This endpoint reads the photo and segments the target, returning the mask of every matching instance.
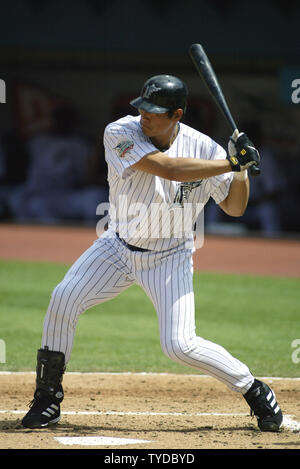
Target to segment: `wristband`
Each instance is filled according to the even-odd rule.
[[[234,172],[233,177],[235,179],[241,181],[246,181],[248,177],[248,174],[247,169],[239,172]]]

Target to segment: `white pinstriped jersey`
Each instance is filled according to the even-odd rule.
[[[193,243],[193,228],[199,214],[211,196],[218,205],[226,198],[232,179],[232,172],[200,181],[198,185],[190,191],[187,202],[180,207],[174,206],[175,196],[183,186],[178,182],[172,181],[132,168],[132,166],[147,154],[157,150],[149,138],[143,134],[140,124],[140,116],[126,116],[108,125],[105,130],[104,135],[105,156],[108,167],[108,179],[110,191],[110,219],[109,228],[117,232],[127,243],[147,249],[156,251],[160,251],[175,247],[185,242],[187,247],[191,248]],[[165,152],[170,158],[181,157],[208,159],[226,159],[226,151],[208,136],[180,122],[178,135],[169,149]]]
[[[78,258],[52,293],[43,328],[42,346],[64,353],[67,365],[73,348],[75,330],[79,316],[87,309],[116,297],[135,283],[143,289],[154,305],[158,319],[161,347],[166,356],[175,361],[215,377],[237,392],[246,392],[255,380],[247,366],[234,357],[221,346],[196,335],[195,316],[195,303],[193,287],[193,234],[185,226],[181,237],[174,236],[180,232],[176,223],[168,225],[164,219],[172,210],[174,199],[179,202],[188,199],[174,213],[175,222],[187,205],[197,207],[190,216],[193,222],[198,212],[211,196],[218,204],[226,197],[232,177],[232,173],[204,180],[196,187],[167,180],[133,169],[132,165],[155,148],[149,139],[142,134],[138,117],[128,116],[107,126],[104,137],[110,189],[110,227]],[[208,137],[181,123],[179,133],[167,153],[171,159],[177,156],[212,159],[225,158],[225,151]],[[129,243],[150,250],[145,252],[129,249],[119,238],[124,238]],[[159,216],[151,220],[151,210],[154,205]],[[134,227],[133,232],[126,235],[126,229]],[[160,220],[163,225],[154,233]],[[140,211],[136,212],[136,204],[140,204]],[[147,236],[149,221],[151,229]],[[119,237],[113,231],[121,233]],[[172,228],[168,233],[166,227]]]

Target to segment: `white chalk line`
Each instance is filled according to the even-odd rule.
[[[212,378],[211,376],[202,374],[184,374],[161,372],[75,372],[70,372],[72,371],[64,373],[66,375],[95,376],[99,375],[120,376],[124,376],[128,375],[135,376],[163,376],[190,377],[198,379],[203,379]],[[0,371],[0,375],[35,375],[37,371]],[[296,381],[300,381],[300,377],[256,377],[259,379],[271,380]]]
[[[84,437],[54,437],[54,441],[55,440],[64,445],[68,445],[91,446],[112,446],[110,445],[118,446],[132,444],[140,444],[151,443],[151,440],[141,440],[124,438],[106,437],[102,436],[98,437],[92,436],[86,436]]]
[[[64,415],[85,415],[89,416],[94,415],[102,416],[100,415],[123,416],[179,416],[190,417],[213,416],[245,416],[250,414],[248,413],[217,413],[219,412],[211,413],[195,413],[173,412],[141,412],[143,411],[136,412],[130,411],[126,412],[118,411],[62,411],[61,414]],[[4,413],[15,414],[24,414],[28,411],[24,410],[0,410],[0,414],[6,414]]]
[[[176,412],[136,412],[130,411],[126,412],[116,411],[63,411],[61,415],[88,416],[154,416],[189,417],[240,417],[249,416],[249,413],[229,413],[207,412],[192,413]],[[284,415],[283,420],[282,426],[287,429],[293,431],[300,431],[300,422],[294,419],[294,416],[290,415]],[[27,411],[25,410],[0,410],[0,414],[6,414],[17,415],[21,414],[25,415]]]
[[[167,412],[128,412],[106,411],[63,411],[61,415],[99,415],[134,416],[171,416],[194,417],[206,417],[213,416],[217,417],[226,416],[246,416],[250,414],[244,413],[185,413],[175,412],[171,413]],[[167,373],[149,372],[67,372],[68,375],[91,375],[95,376],[100,375],[115,375],[120,376],[124,375],[141,376],[166,376],[189,377],[200,379],[212,378],[208,375],[186,374]],[[282,426],[292,431],[300,431],[300,422],[294,419],[294,416],[290,415],[284,415]],[[0,375],[35,375],[36,371],[0,371]],[[300,378],[296,377],[261,377],[259,378],[271,381],[275,380],[292,381],[299,381]],[[25,414],[27,410],[0,410],[0,414]]]

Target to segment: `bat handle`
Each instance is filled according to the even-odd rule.
[[[250,167],[250,171],[251,175],[255,177],[260,175],[260,171],[261,172],[259,167],[256,165],[254,165]]]

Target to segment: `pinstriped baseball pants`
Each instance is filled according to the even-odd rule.
[[[159,320],[160,341],[163,352],[171,359],[184,365],[197,369],[201,372],[212,376],[226,384],[230,389],[243,393],[249,389],[254,379],[247,366],[235,358],[222,347],[196,335],[193,283],[193,268],[191,251],[176,248],[161,252],[131,252],[114,234],[106,232],[76,261],[52,293],[51,298],[44,322],[42,342],[42,347],[48,346],[50,350],[62,351],[68,364],[72,349],[77,322],[81,313],[92,307],[115,297],[134,283],[142,287],[154,305]]]

